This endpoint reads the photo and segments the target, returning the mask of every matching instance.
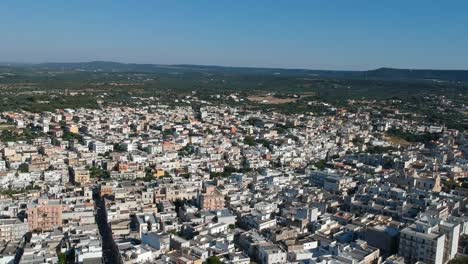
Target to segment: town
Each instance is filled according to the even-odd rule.
[[[357,110],[353,111],[326,103],[320,103],[327,111],[327,115],[248,109],[234,105],[209,103],[198,98],[195,92],[188,103],[169,106],[160,101],[134,106],[115,105],[36,112],[20,110],[1,112],[0,117],[0,263],[160,263],[193,264],[197,263],[263,264],[302,263],[306,264],[357,263],[363,264],[446,263],[468,252],[468,135],[463,131],[415,118],[396,107],[378,111],[372,101],[356,100],[351,102]],[[437,102],[451,105],[445,98],[436,98]],[[192,107],[195,102],[202,106]]]

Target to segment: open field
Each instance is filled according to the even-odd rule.
[[[393,144],[396,144],[405,147],[409,146],[411,143],[405,140],[398,137],[393,136],[389,135],[388,135],[384,138]]]
[[[271,104],[283,104],[296,102],[300,99],[316,95],[312,92],[306,92],[304,93],[289,97],[282,97],[284,98],[277,97],[270,95],[256,95],[248,96],[247,99],[252,102],[258,103]]]
[[[374,100],[383,106],[382,112],[392,113],[394,109],[413,114],[412,118],[424,118],[433,123],[444,124],[450,128],[464,129],[467,125],[465,109],[468,87],[468,71],[423,71],[389,69],[361,72],[349,72],[227,67],[187,65],[164,66],[160,65],[122,64],[110,62],[92,62],[88,63],[43,64],[19,66],[0,66],[0,112],[20,109],[32,112],[52,111],[65,108],[98,108],[103,105],[131,105],[135,103],[134,97],[145,98],[153,98],[171,106],[176,105],[193,95],[205,101],[241,106],[288,113],[306,113],[329,114],[321,104],[315,104],[314,100],[338,107],[347,107],[355,112],[357,106],[349,104],[348,100],[365,102]],[[451,100],[454,106],[443,112],[436,110],[440,103],[439,95]],[[240,101],[231,100],[229,94],[236,94]],[[447,80],[443,82],[430,81],[433,79]]]
[[[12,125],[4,124],[0,124],[0,132],[3,131],[9,130],[13,130],[16,128]]]
[[[271,96],[250,96],[246,98],[250,101],[258,103],[273,104],[282,104],[286,103],[295,102],[300,98],[278,98]]]

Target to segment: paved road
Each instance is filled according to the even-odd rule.
[[[112,231],[107,221],[107,213],[104,199],[96,195],[94,199],[96,207],[96,222],[98,226],[100,234],[102,238],[102,243],[103,257],[104,263],[119,264],[123,264],[118,248],[112,236]]]

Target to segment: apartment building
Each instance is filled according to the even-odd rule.
[[[29,204],[27,212],[28,216],[28,223],[30,231],[37,230],[43,231],[48,230],[52,230],[55,228],[62,226],[62,214],[63,206],[60,200],[50,199],[44,198],[40,198],[35,202]]]

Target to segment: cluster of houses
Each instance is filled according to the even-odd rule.
[[[463,253],[459,246],[468,236],[468,189],[463,181],[468,177],[468,136],[463,132],[397,118],[374,118],[370,112],[352,113],[338,109],[334,115],[288,114],[247,110],[233,107],[206,105],[198,109],[180,106],[173,108],[162,105],[138,107],[112,107],[97,109],[67,109],[41,113],[19,112],[1,112],[0,123],[9,124],[17,140],[0,140],[0,263],[104,263],[114,257],[122,263],[201,263],[214,259],[231,264],[330,263],[445,263]],[[438,139],[422,143],[396,141],[385,132],[393,128],[420,133],[439,134]]]

